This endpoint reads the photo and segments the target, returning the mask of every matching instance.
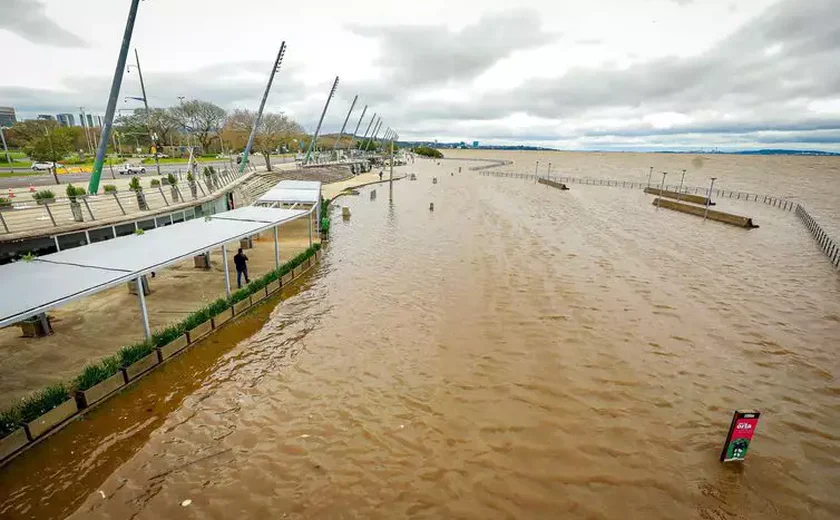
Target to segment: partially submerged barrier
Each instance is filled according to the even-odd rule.
[[[282,266],[236,292],[229,298],[223,298],[194,313],[179,323],[155,332],[152,341],[123,347],[117,356],[109,356],[87,367],[70,385],[58,384],[44,389],[9,409],[0,412],[0,466],[11,459],[126,387],[212,333],[222,325],[238,317],[311,269],[321,257],[322,251],[318,243],[310,248]]]
[[[708,218],[708,219],[747,229],[758,228],[759,226],[755,225],[750,218],[701,207],[661,198],[654,199],[653,204],[659,207],[673,210]]]
[[[816,240],[820,248],[826,255],[831,263],[836,267],[840,267],[840,244],[829,236],[823,229],[801,205],[797,204],[795,214]]]
[[[678,201],[683,201],[704,206],[707,205],[716,205],[707,197],[665,190],[661,190],[658,188],[647,187],[644,189],[644,193],[656,195],[667,198],[675,199]]]
[[[566,190],[570,189],[564,184],[543,178],[539,178],[538,181],[539,183],[558,189],[562,190]]]

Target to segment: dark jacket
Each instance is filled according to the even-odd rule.
[[[233,259],[237,270],[241,271],[247,269],[247,264],[248,258],[245,254],[237,253]]]

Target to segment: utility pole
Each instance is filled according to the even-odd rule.
[[[392,137],[390,144],[390,165],[389,188],[389,201],[392,202],[393,200],[393,179],[394,157],[394,142]]]
[[[359,143],[359,149],[361,150],[363,146],[367,139],[369,132],[370,131],[372,126],[377,118],[377,113],[375,113],[369,122],[369,123],[362,138]]]
[[[259,126],[266,101],[268,96],[276,73],[280,68],[286,49],[285,41],[283,41],[279,50],[270,75],[265,91],[246,146],[240,166],[239,173],[243,174],[248,162],[251,149]]]
[[[325,116],[331,100],[337,89],[340,77],[336,76],[322,112],[319,122],[303,162],[304,165],[309,162],[312,152],[313,151]]]
[[[150,112],[142,71],[139,60],[139,55],[137,50],[135,47],[135,57],[141,88],[142,96],[146,113],[147,125],[151,142],[154,149],[153,153],[155,161],[157,175],[161,175],[157,146],[154,133],[151,125]]]
[[[8,166],[10,172],[12,172],[12,163],[3,131],[3,127],[0,125],[0,139],[2,142]]]
[[[117,64],[112,83],[100,138],[97,149],[96,157],[87,192],[93,194],[97,193],[105,157],[108,140],[113,122],[115,110],[124,71],[132,33],[140,0],[131,0],[130,7]]]
[[[354,98],[350,108],[343,124],[340,132],[333,146],[333,150],[336,150],[340,139],[342,136],[345,129],[350,116],[354,108],[358,98],[358,94]],[[352,145],[352,139],[351,142]]]
[[[93,149],[86,120],[86,116],[84,111],[84,107],[79,107],[81,112],[81,119],[82,125],[86,139],[87,144],[89,153],[93,154]]]

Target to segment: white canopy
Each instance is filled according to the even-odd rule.
[[[32,261],[22,261],[0,266],[0,326],[11,324],[84,296],[92,294],[212,249],[306,215],[310,211],[270,208],[244,207],[230,211],[148,231],[140,235],[130,235],[75,248],[37,258]]]
[[[255,206],[269,206],[279,204],[301,204],[314,205],[319,204],[321,193],[321,183],[317,181],[308,181],[284,180],[277,184],[257,200]]]

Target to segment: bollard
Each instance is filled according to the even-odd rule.
[[[351,215],[350,208],[346,206],[343,206],[342,209],[342,217],[346,219],[350,217]]]
[[[438,180],[437,181],[437,177],[433,177],[432,182],[433,184],[437,184]]]
[[[429,206],[429,211],[434,211],[434,204],[432,201]]]
[[[370,200],[372,201],[376,200],[376,195],[377,197],[376,190],[372,190],[370,193]]]

